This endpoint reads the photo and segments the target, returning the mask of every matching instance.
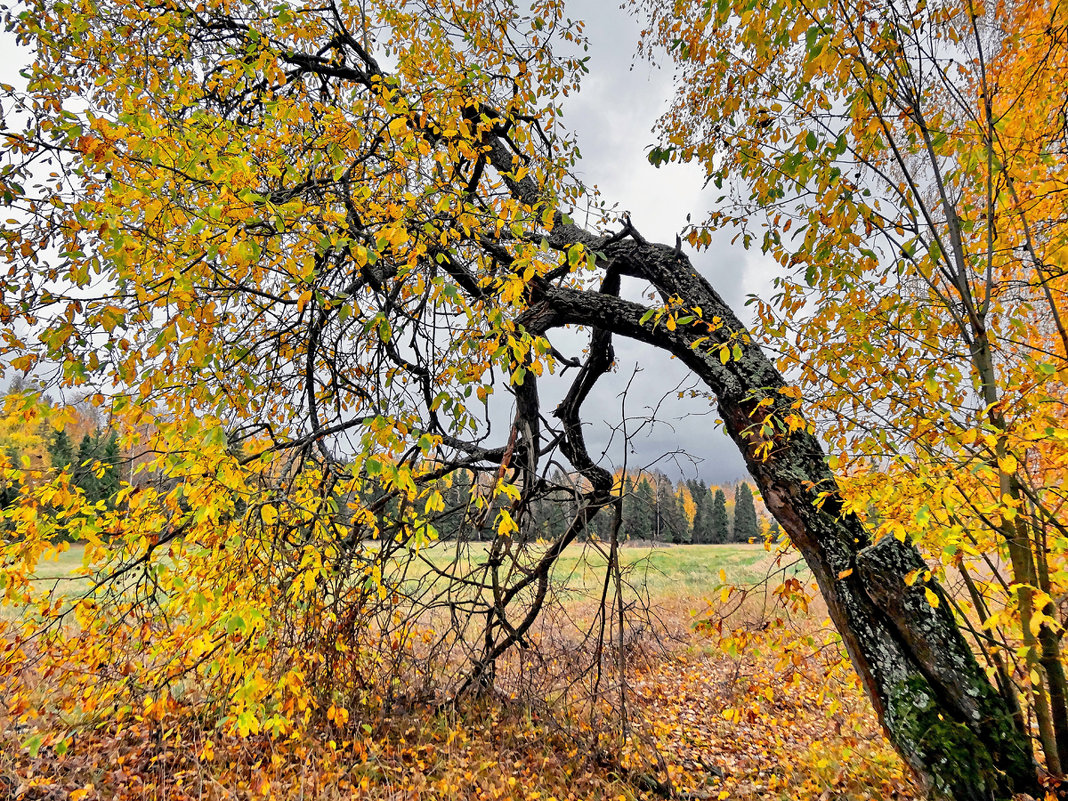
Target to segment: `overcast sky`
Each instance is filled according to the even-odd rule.
[[[717,195],[703,189],[703,172],[696,166],[671,164],[654,169],[645,156],[654,139],[653,125],[666,109],[672,94],[672,74],[635,57],[640,24],[611,0],[570,0],[569,15],[586,19],[590,48],[589,73],[584,79],[582,91],[565,105],[564,123],[576,133],[583,157],[578,174],[587,185],[596,185],[606,201],[631,214],[634,225],[647,239],[674,244],[676,234],[685,227],[687,214],[699,221],[708,212]],[[696,467],[690,460],[666,461],[658,465],[671,475],[699,476],[712,483],[723,483],[745,476],[745,466],[734,445],[717,426],[714,405],[709,397],[679,400],[671,390],[687,383],[689,372],[682,364],[642,344],[616,339],[617,373],[597,388],[586,409],[591,425],[587,434],[591,452],[599,452],[610,442],[605,430],[620,423],[620,394],[630,382],[625,405],[634,427],[659,404],[656,417],[660,422],[646,427],[634,438],[628,460],[633,467],[650,464],[665,454],[684,450],[697,460]],[[726,236],[710,252],[689,253],[698,268],[747,324],[754,322],[744,303],[747,295],[766,292],[770,282],[769,260],[731,244]],[[617,440],[606,460],[620,465],[624,453]],[[636,366],[640,371],[631,381]]]
[[[590,48],[589,71],[580,94],[570,98],[565,108],[565,124],[576,133],[583,157],[578,174],[587,185],[596,185],[607,203],[629,212],[636,227],[648,239],[673,244],[689,213],[696,221],[706,214],[715,196],[702,190],[703,176],[698,167],[673,164],[654,169],[645,156],[654,139],[652,127],[671,99],[672,75],[634,57],[640,25],[616,4],[616,0],[570,0],[569,15],[586,19]],[[734,445],[716,425],[715,405],[707,395],[679,400],[676,394],[687,388],[700,390],[680,363],[645,345],[616,339],[617,371],[598,386],[585,407],[591,456],[605,452],[605,465],[654,466],[673,476],[700,477],[712,483],[725,483],[745,476],[744,464]],[[769,261],[723,241],[710,252],[691,254],[697,266],[747,324],[753,321],[743,304],[749,293],[765,293],[770,282]],[[22,84],[17,75],[26,54],[15,47],[11,35],[0,33],[4,48],[0,58],[0,82]],[[625,452],[620,431],[625,403],[628,433],[636,432]],[[564,350],[577,349],[579,342],[556,342]],[[551,388],[545,384],[547,408],[555,402]],[[656,422],[649,423],[655,409]]]

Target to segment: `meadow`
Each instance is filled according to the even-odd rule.
[[[634,659],[625,679],[626,728],[523,703],[477,703],[444,711],[388,716],[353,732],[336,726],[320,741],[236,737],[177,720],[134,722],[120,730],[80,732],[64,755],[49,749],[31,753],[17,719],[1,720],[0,788],[12,798],[133,799],[391,799],[518,798],[536,801],[595,798],[634,800],[670,796],[689,799],[863,799],[911,797],[914,792],[827,629],[818,603],[794,616],[790,628],[774,624],[775,588],[786,578],[808,579],[793,557],[778,560],[761,545],[622,547],[621,564],[633,592],[645,596],[650,611],[666,625],[649,631],[643,659]],[[554,574],[565,608],[577,609],[603,579],[605,556],[597,547],[573,545],[562,555]],[[81,564],[81,548],[76,545],[39,566],[37,580],[54,581],[69,578]],[[442,566],[456,557],[455,543],[440,543],[427,550],[427,557]],[[477,563],[487,551],[477,543],[461,548],[464,558]],[[724,604],[726,586],[739,587]]]
[[[751,583],[765,578],[773,564],[773,558],[762,544],[688,545],[627,545],[621,548],[622,563],[641,579],[648,591],[654,595],[691,592],[709,592],[721,582],[719,571],[724,569],[728,583]],[[564,585],[573,589],[587,586],[603,569],[604,557],[602,552],[583,543],[569,545],[557,562],[555,578],[565,577]],[[43,580],[73,577],[82,564],[84,547],[77,543],[71,543],[69,548],[39,563],[35,579]],[[441,564],[452,558],[457,545],[452,542],[440,542],[427,549],[434,561]],[[488,543],[463,543],[463,547],[475,561],[487,550]],[[786,563],[792,573],[803,569],[791,559]]]
[[[807,580],[807,570],[795,555],[778,560],[761,544],[694,545],[679,546],[628,544],[621,548],[621,564],[625,578],[631,589],[658,604],[690,600],[695,610],[706,607],[702,600],[715,596],[723,585],[749,586],[779,581],[786,576],[798,576]],[[578,598],[596,590],[603,581],[607,556],[605,548],[585,543],[576,543],[569,546],[557,561],[552,574],[559,597]],[[70,543],[38,563],[33,579],[38,582],[71,582],[75,585],[88,580],[78,573],[83,564],[84,547],[78,543]],[[476,564],[485,561],[488,543],[470,543],[440,542],[423,549],[422,555],[437,568],[444,568],[458,560],[466,564]],[[0,606],[0,618],[10,619],[18,614],[16,609]]]

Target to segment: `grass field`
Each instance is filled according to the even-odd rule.
[[[59,553],[52,559],[43,560],[39,563],[35,572],[35,578],[39,580],[66,578],[74,577],[78,569],[82,567],[83,559],[83,547],[79,544],[73,543],[68,550]]]
[[[750,586],[765,582],[774,587],[787,575],[807,576],[807,569],[794,558],[786,558],[780,562],[760,544],[689,545],[625,545],[620,550],[623,577],[630,595],[643,597],[651,606],[684,606],[691,612],[700,612],[708,606],[706,602],[718,594],[722,585]],[[575,542],[567,548],[557,561],[552,574],[559,598],[566,602],[590,598],[598,594],[604,581],[607,561],[606,545]],[[33,578],[44,585],[55,582],[61,593],[74,593],[89,580],[78,573],[83,564],[83,546],[72,542],[67,549],[39,562]],[[490,544],[442,542],[423,549],[420,555],[441,570],[456,562],[469,568],[486,560]],[[0,605],[0,620],[18,618],[19,609]],[[540,545],[531,545],[533,559],[540,554]],[[414,575],[421,574],[417,562]]]
[[[714,593],[723,582],[740,585],[757,583],[785,569],[793,576],[802,568],[792,562],[776,569],[774,559],[762,545],[730,544],[726,545],[649,546],[624,546],[621,550],[621,562],[632,585],[645,589],[652,599],[683,596],[698,597]],[[562,555],[556,569],[556,577],[565,577],[565,587],[574,584],[583,586],[599,582],[604,570],[605,560],[601,553],[588,547],[572,546]]]
[[[711,594],[723,583],[720,572],[724,573],[727,583],[743,585],[756,583],[771,577],[804,573],[803,566],[791,560],[777,567],[771,554],[760,544],[724,544],[726,545],[638,546],[624,545],[621,549],[621,561],[630,584],[647,591],[651,598]],[[591,545],[579,543],[568,547],[557,562],[554,577],[570,590],[585,590],[596,586],[603,576],[606,558],[602,551]],[[40,581],[75,577],[78,569],[82,567],[83,547],[73,542],[69,549],[39,563],[34,577]],[[455,558],[455,543],[442,542],[425,551],[434,563],[440,566]],[[463,545],[464,558],[476,562],[482,561],[488,547],[484,542]]]
[[[37,781],[56,797],[91,787],[83,800],[304,798],[308,801],[489,799],[650,801],[659,796],[643,788],[642,771],[652,771],[690,799],[744,799],[748,801],[909,798],[914,795],[897,757],[883,740],[867,702],[834,647],[800,651],[785,663],[773,630],[754,649],[738,652],[724,646],[713,631],[695,629],[693,615],[716,609],[722,584],[776,586],[787,576],[807,577],[807,571],[795,561],[779,562],[760,545],[648,546],[623,546],[619,555],[629,584],[674,632],[652,658],[634,663],[627,716],[643,733],[616,744],[627,757],[608,768],[596,754],[611,731],[544,725],[528,711],[496,706],[427,717],[424,713],[373,720],[367,736],[331,729],[297,741],[250,740],[173,720],[174,739],[161,743],[158,729],[133,727],[119,738],[105,733],[85,733],[85,744],[64,758],[31,756],[0,719],[0,754],[8,744],[8,757],[0,756],[0,791]],[[575,544],[562,553],[553,574],[567,609],[579,610],[603,582],[606,556],[597,545]],[[476,565],[487,557],[486,544],[439,543],[422,553],[438,569],[458,559],[461,566]],[[77,545],[38,566],[36,578],[44,583],[72,576],[82,564],[82,549]],[[741,616],[731,603],[720,609],[754,637],[764,638],[758,602]],[[823,613],[818,609],[800,625],[817,636]],[[110,770],[118,758],[130,769]]]

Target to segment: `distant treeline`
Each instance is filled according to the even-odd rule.
[[[122,461],[116,433],[96,430],[84,433],[76,450],[65,431],[55,431],[48,448],[50,466],[58,470],[69,470],[72,483],[83,491],[87,500],[91,502],[105,501],[110,505],[121,487],[120,466]]]
[[[40,434],[45,441],[43,454],[37,453],[42,448],[27,447],[24,452],[17,444],[9,442],[3,444],[4,452],[10,464],[17,465],[33,461],[39,466],[65,470],[71,474],[71,484],[82,490],[87,501],[93,503],[104,501],[110,506],[121,485],[120,466],[122,461],[116,433],[108,431],[94,430],[85,432],[80,438],[76,448],[65,431],[57,431],[43,426]],[[0,507],[6,507],[17,500],[21,487],[17,482],[6,480],[0,485]]]
[[[661,472],[645,472],[623,475],[621,471],[615,475],[616,491],[621,493],[619,539],[682,544],[742,543],[779,535],[779,527],[766,513],[746,481],[723,489],[695,479],[674,482]],[[56,406],[46,399],[34,402],[16,395],[17,401],[0,420],[0,449],[10,465],[21,465],[34,470],[67,471],[72,485],[80,489],[89,503],[114,504],[128,458],[121,453],[116,433],[98,425],[90,408]],[[517,503],[503,494],[492,500],[492,480],[484,476],[475,482],[473,473],[461,469],[452,474],[443,490],[445,509],[433,517],[432,523],[441,539],[491,540],[496,534],[496,520],[503,504],[519,526],[518,536],[529,539],[555,539],[563,535],[578,513],[582,478],[559,471],[545,485],[535,499]],[[404,524],[405,508],[395,499],[373,504],[380,491],[372,491],[362,504],[379,508],[379,525],[383,534]],[[610,538],[616,511],[609,506],[597,514],[580,537]],[[0,508],[15,502],[22,488],[16,480],[0,478]],[[65,426],[57,428],[53,420],[63,414],[68,418]],[[31,406],[35,414],[27,416],[21,412]]]
[[[740,481],[729,494],[721,488],[693,479],[674,482],[661,473],[643,473],[637,476],[616,476],[617,486],[623,493],[619,536],[621,540],[642,540],[678,544],[746,543],[753,540],[762,541],[766,532],[777,537],[779,527],[767,514],[758,516],[751,485]],[[446,510],[435,523],[441,539],[491,539],[494,535],[495,509],[477,510],[473,494],[487,495],[485,488],[473,488],[471,474],[459,470],[445,494]],[[578,512],[578,488],[571,477],[561,473],[554,478],[553,488],[523,509],[519,519],[522,535],[535,538],[554,539],[563,534]],[[607,507],[594,518],[586,533],[602,539],[610,538],[615,511]]]
[[[33,392],[26,381],[20,378],[13,382],[6,395],[0,395],[0,463],[27,471],[25,475],[5,470],[0,478],[0,507],[6,507],[15,502],[24,488],[23,482],[40,480],[51,471],[67,471],[72,486],[81,489],[87,502],[95,503],[102,501],[111,506],[120,488],[125,460],[115,431],[100,424],[99,412],[83,399],[71,404],[59,403]]]

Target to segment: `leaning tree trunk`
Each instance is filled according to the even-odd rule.
[[[560,325],[581,324],[647,342],[680,358],[714,391],[727,431],[741,450],[767,506],[806,560],[889,739],[932,795],[964,801],[1009,798],[1015,792],[1033,792],[1038,788],[1030,740],[1017,726],[1010,708],[986,678],[946,602],[933,606],[927,601],[925,589],[944,597],[934,578],[909,584],[905,580],[925,565],[914,545],[889,537],[874,542],[858,517],[842,508],[839,489],[819,441],[808,429],[785,426],[786,418],[799,415],[779,373],[715,290],[694,269],[680,249],[646,243],[632,229],[628,238],[596,238],[572,225],[561,225],[553,233],[554,247],[580,240],[607,256],[606,270],[647,280],[667,298],[681,299],[683,319],[694,306],[701,309],[700,319],[668,328],[640,305],[606,294],[562,288],[546,283],[537,288],[521,321],[532,331],[543,332]],[[721,363],[718,344],[741,344],[741,356]],[[723,326],[714,332],[703,321],[721,318]]]

